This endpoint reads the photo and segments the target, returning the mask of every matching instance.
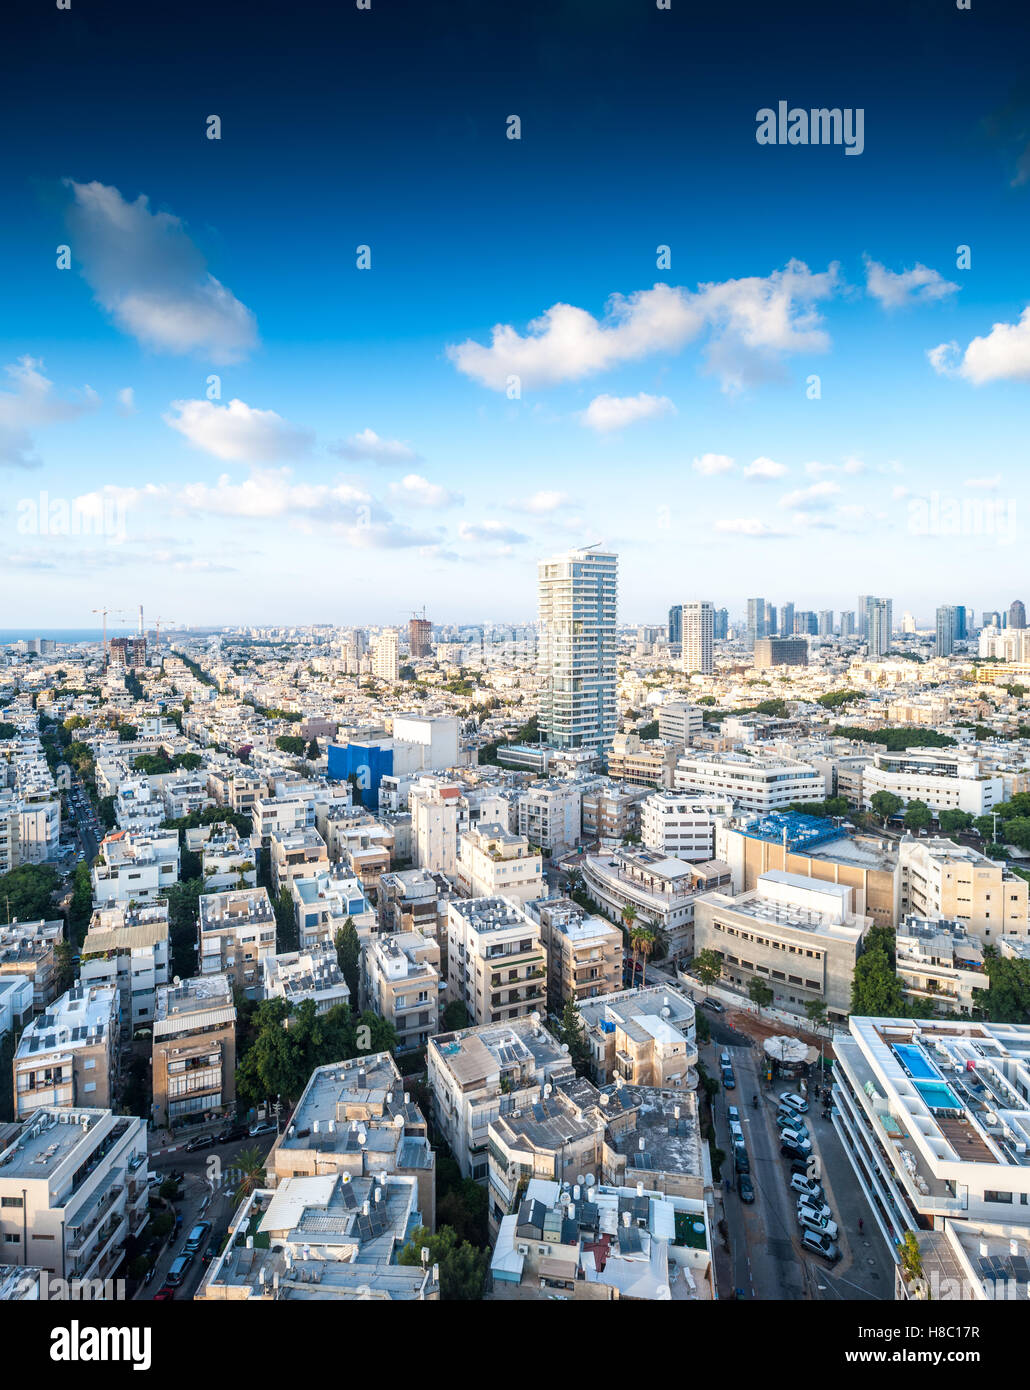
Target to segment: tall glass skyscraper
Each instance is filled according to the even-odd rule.
[[[539,727],[547,742],[558,748],[609,748],[617,730],[616,679],[617,555],[588,546],[538,562],[539,615],[538,671],[539,675]]]
[[[681,647],[682,641],[682,613],[683,605],[670,606],[668,618],[668,638],[669,646],[675,651]]]
[[[766,601],[761,597],[747,599],[747,645],[753,649],[755,641],[767,635],[767,624]]]
[[[892,600],[866,596],[865,621],[865,634],[868,658],[875,659],[886,655],[891,651],[892,629]]]
[[[935,655],[939,657],[948,656],[953,653],[956,636],[956,625],[957,611],[955,606],[947,605],[940,605],[936,611],[936,630]]]

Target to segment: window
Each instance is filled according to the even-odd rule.
[[[0,1201],[0,1207],[15,1208],[19,1209],[23,1207],[23,1199],[20,1197],[3,1197]]]
[[[991,1191],[989,1190],[984,1192],[984,1203],[1009,1204],[1013,1204],[1013,1196],[1012,1192]]]

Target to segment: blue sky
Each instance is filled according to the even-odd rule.
[[[1025,247],[1030,195],[1030,102],[1017,65],[1026,37],[1017,7],[912,3],[817,5],[658,9],[642,0],[527,5],[503,20],[478,3],[307,7],[298,16],[186,5],[156,16],[115,0],[100,19],[83,7],[24,16],[0,70],[7,143],[0,238],[0,536],[0,624],[79,625],[101,604],[184,622],[398,622],[424,603],[439,622],[531,617],[538,556],[601,539],[621,553],[621,617],[658,621],[671,602],[706,596],[738,613],[749,593],[806,607],[853,607],[858,592],[883,593],[927,622],[937,602],[1001,608],[1023,593],[1026,397],[1030,368],[1030,274]],[[865,148],[757,145],[755,113],[784,99],[792,106],[862,108]],[[107,534],[70,536],[62,519],[81,498]],[[222,117],[222,139],[205,138],[208,115]],[[521,116],[522,140],[506,139],[508,115]],[[371,270],[356,269],[357,246],[371,247]],[[70,246],[70,269],[56,269],[58,246]]]

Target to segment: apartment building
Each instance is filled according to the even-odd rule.
[[[502,824],[490,823],[467,829],[459,838],[459,853],[455,876],[459,889],[469,897],[487,897],[502,896],[522,905],[540,896],[544,888],[542,872],[542,856],[538,847],[532,846],[525,835],[511,833]]]
[[[544,1087],[559,1080],[574,1080],[574,1071],[567,1054],[537,1018],[522,1018],[501,1024],[488,1024],[434,1036],[427,1049],[427,1074],[436,1122],[464,1176],[485,1182],[488,1171],[488,1133],[491,1123],[503,1112],[528,1109],[542,1100]]]
[[[336,867],[314,877],[293,879],[290,885],[298,931],[298,944],[303,951],[319,945],[334,942],[337,932],[351,919],[360,937],[366,937],[376,926],[376,913],[365,894],[361,882],[354,876]]]
[[[418,932],[439,942],[443,950],[446,946],[447,926],[446,901],[454,895],[454,887],[444,875],[431,873],[421,869],[393,870],[382,875],[379,886],[378,925],[380,931],[390,933]]]
[[[607,755],[607,770],[613,779],[632,786],[672,788],[679,749],[678,745],[657,740],[642,741],[637,733],[621,733],[615,735]]]
[[[442,872],[453,877],[457,868],[460,835],[469,823],[468,806],[461,783],[431,776],[421,778],[409,791],[409,807],[412,819],[412,840],[415,865],[431,872]]]
[[[631,1085],[671,1089],[693,1089],[697,1083],[697,1053],[695,1009],[691,1000],[677,989],[668,986],[621,990],[580,1005],[580,1014],[590,1047],[592,1080],[600,1087],[617,1081]]]
[[[124,1036],[132,1038],[137,1028],[149,1026],[155,1017],[157,989],[168,983],[170,956],[168,903],[164,900],[132,907],[125,904],[94,910],[81,953],[79,977],[82,986],[113,986],[118,990],[120,1024]]]
[[[242,837],[231,822],[223,822],[185,829],[186,849],[201,856],[202,872],[206,891],[222,891],[234,888],[252,888],[257,886],[257,865],[260,849],[253,837]]]
[[[881,751],[876,753],[872,764],[864,769],[862,780],[862,804],[867,809],[871,808],[872,796],[881,791],[892,792],[904,801],[921,800],[936,813],[946,809],[965,811],[975,816],[983,815],[1005,799],[1004,777],[985,775],[981,761],[962,748],[913,748],[900,753]]]
[[[200,771],[195,773],[179,772],[153,778],[153,784],[160,794],[166,819],[178,820],[211,807],[215,804],[208,791],[206,773]]]
[[[262,974],[261,961],[276,952],[276,921],[267,890],[260,888],[200,895],[199,904],[198,933],[198,964],[201,975],[226,975],[232,987],[241,989],[249,999],[259,998]]]
[[[307,949],[265,957],[262,961],[262,993],[264,999],[283,998],[292,1006],[297,1007],[309,1000],[315,1004],[317,1013],[324,1013],[338,1004],[350,1004],[350,991],[339,967],[336,949],[330,942]]]
[[[83,1105],[105,1109],[113,1105],[119,1057],[118,991],[114,987],[77,985],[62,995],[26,1026],[20,1037],[13,1061],[14,1117],[20,1120],[42,1107],[69,1107]]]
[[[910,914],[898,927],[896,935],[896,971],[907,997],[931,1002],[939,1014],[970,1014],[974,1006],[974,991],[987,990],[990,984],[984,968],[984,952],[979,942],[957,921],[942,919],[925,920]]]
[[[518,833],[528,838],[531,844],[538,845],[546,856],[555,858],[569,852],[579,843],[582,819],[582,789],[572,781],[550,779],[543,782],[538,782],[519,793],[516,804]]]
[[[540,928],[514,902],[502,897],[467,899],[453,899],[448,902],[448,994],[450,1000],[461,1000],[475,1023],[495,1023],[532,1014],[546,1005],[546,953],[540,941]]]
[[[784,809],[793,802],[820,801],[825,797],[824,777],[817,769],[802,761],[770,754],[757,749],[743,749],[734,752],[710,753],[689,751],[677,759],[673,782],[674,790],[705,793],[731,797],[739,812],[763,814]]]
[[[600,779],[585,786],[582,793],[582,838],[586,843],[595,842],[602,846],[617,846],[627,838],[639,834],[641,806],[649,790],[645,787],[631,787]]]
[[[91,869],[91,880],[94,906],[112,906],[154,901],[165,894],[167,888],[179,881],[180,859],[178,831],[138,830],[120,830],[109,834],[101,841],[98,859]]]
[[[730,885],[729,867],[717,859],[701,864],[691,864],[645,848],[622,848],[603,855],[584,855],[582,869],[584,887],[589,896],[613,921],[620,921],[625,907],[632,906],[640,921],[661,929],[667,940],[669,959],[689,959],[694,953],[694,905],[702,893]]]
[[[1012,872],[1004,863],[990,859],[970,847],[942,838],[917,839],[906,837],[898,846],[901,911],[921,918],[955,920],[972,937],[984,944],[995,944],[1001,935],[1030,936],[1030,919],[1028,915],[1028,895],[1030,883]]]
[[[892,1252],[908,1230],[936,1232],[949,1227],[974,1230],[982,1222],[1004,1223],[1025,1242],[1030,1234],[1030,1026],[979,1022],[958,1017],[916,1020],[854,1017],[834,1039],[834,1124],[872,1209],[877,1226]]]
[[[0,974],[0,1041],[7,1032],[23,1029],[33,1016],[33,981],[28,975]]]
[[[703,733],[703,710],[701,706],[682,701],[667,701],[658,707],[659,738],[664,742],[678,745],[682,748],[690,745],[694,739]]]
[[[158,989],[152,1048],[153,1123],[156,1128],[170,1128],[233,1113],[235,1105],[236,1015],[230,980],[226,975],[208,975]]]
[[[426,1119],[404,1087],[404,1081],[391,1054],[384,1052],[318,1067],[312,1073],[284,1133],[276,1139],[265,1163],[268,1183],[278,1186],[290,1178],[320,1178],[340,1174],[354,1181],[393,1174],[414,1179],[418,1190],[418,1208],[429,1230],[435,1229],[435,1154],[429,1143]]]
[[[206,769],[208,793],[216,804],[227,807],[237,813],[252,814],[257,800],[267,794],[267,784],[265,776],[251,768],[243,768],[237,759],[228,760],[226,764]]]
[[[148,1220],[147,1151],[146,1121],[134,1116],[115,1116],[109,1109],[79,1107],[68,1109],[53,1107],[39,1108],[0,1141],[0,1244],[5,1256],[27,1267],[46,1270],[50,1276],[80,1290],[113,1277],[123,1259],[126,1240],[141,1233]]]
[[[609,993],[622,987],[623,943],[621,931],[603,918],[586,912],[568,897],[550,897],[527,905],[528,915],[540,924],[542,945],[547,955],[548,968],[547,985],[548,1007],[557,1014],[569,1000],[576,1003]]]
[[[688,795],[671,791],[657,791],[640,802],[641,840],[646,847],[667,856],[690,862],[711,860],[716,857],[716,830],[719,823],[733,817],[733,800],[724,796]]]
[[[252,817],[252,830],[262,849],[268,849],[272,834],[285,834],[293,831],[315,829],[316,815],[314,801],[309,797],[301,794],[285,792],[282,796],[263,795],[255,799],[250,810]]]
[[[399,1051],[412,1051],[425,1045],[438,1028],[440,981],[440,948],[435,940],[414,932],[396,935],[378,935],[363,948],[361,959],[361,1008],[370,1010],[391,1024],[396,1031]]]
[[[58,981],[55,960],[56,945],[64,939],[64,922],[60,920],[41,920],[32,922],[15,922],[0,926],[0,978],[7,976],[25,976],[33,981],[33,1007],[36,1012],[42,1011],[56,998]]]
[[[761,874],[776,869],[821,881],[841,884],[854,889],[856,910],[868,915],[876,926],[895,929],[902,913],[901,875],[895,841],[845,832],[829,818],[782,812],[760,817],[742,817],[718,827],[716,839],[717,857],[729,865],[734,892],[753,891]]]
[[[752,979],[759,978],[772,989],[774,1007],[801,1014],[810,1000],[824,1004],[831,1019],[843,1022],[849,1011],[854,966],[872,919],[856,911],[853,888],[775,870],[760,874],[755,889],[741,894],[714,892],[697,901],[694,923],[695,953],[714,949],[723,959],[723,978],[734,987],[746,992]]]
[[[116,822],[120,830],[135,835],[145,835],[158,831],[163,821],[167,818],[163,799],[146,775],[131,775],[120,781],[115,796],[114,811]]]
[[[274,894],[277,899],[284,888],[288,888],[295,878],[312,878],[329,870],[329,855],[326,843],[314,828],[307,829],[270,833],[269,844],[270,870]]]

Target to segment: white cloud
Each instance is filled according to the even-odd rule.
[[[426,478],[413,473],[405,476],[403,480],[390,484],[390,494],[396,502],[432,509],[444,508],[459,503],[463,500],[461,494],[449,490],[441,485],[430,483]]]
[[[132,387],[126,387],[118,391],[116,397],[118,404],[118,409],[120,414],[127,415],[133,414],[136,410],[134,398],[134,391]]]
[[[509,324],[495,324],[488,347],[471,339],[449,347],[446,352],[459,371],[492,390],[504,391],[513,376],[525,387],[544,387],[575,380],[659,352],[677,352],[706,328],[710,329],[709,362],[729,390],[763,373],[779,353],[824,351],[830,344],[814,305],[834,293],[838,283],[836,264],[823,273],[812,273],[801,261],[795,261],[765,277],[750,277],[700,285],[696,292],[660,284],[627,296],[615,294],[608,301],[601,319],[578,307],[558,302],[528,324],[525,336]]]
[[[806,488],[794,490],[780,499],[779,506],[796,510],[807,510],[827,506],[831,498],[841,492],[840,485],[832,481],[826,480],[812,484]]]
[[[526,544],[530,538],[526,535],[512,528],[506,527],[497,521],[486,521],[481,523],[462,523],[459,527],[459,535],[462,540],[480,542],[486,541],[507,544]]]
[[[334,527],[334,533],[341,537],[344,543],[360,550],[391,550],[415,548],[422,550],[439,546],[440,535],[427,532],[419,532],[387,518],[372,521],[368,524],[360,523]]]
[[[306,454],[314,441],[311,432],[294,426],[274,411],[256,409],[235,398],[225,407],[204,399],[172,401],[171,409],[178,412],[177,416],[164,415],[165,422],[184,436],[194,446],[222,460],[255,464],[269,463],[285,457]]]
[[[990,476],[969,478],[965,480],[964,485],[966,488],[984,490],[997,490],[1001,484],[1001,473]]]
[[[600,433],[609,433],[623,428],[638,421],[656,418],[668,414],[676,414],[675,407],[668,397],[658,397],[641,392],[636,397],[617,397],[605,394],[595,397],[584,412],[579,417],[583,425]]]
[[[746,537],[763,539],[782,537],[785,533],[769,526],[765,521],[757,518],[732,518],[716,520],[715,527],[716,532],[733,534]]]
[[[200,352],[216,364],[237,362],[258,343],[254,314],[207,270],[203,256],[186,233],[182,221],[171,213],[151,213],[145,194],[129,204],[117,189],[97,182],[82,184],[65,179],[74,196],[68,211],[72,250],[98,303],[112,316],[117,326],[151,350],[180,354]]]
[[[257,470],[248,478],[236,484],[227,474],[221,475],[214,487],[199,482],[185,485],[176,495],[177,503],[192,512],[257,519],[269,519],[296,516],[326,521],[343,518],[357,524],[372,523],[372,499],[366,492],[346,484],[315,484],[295,482],[289,467],[275,470]]]
[[[3,368],[13,383],[14,390],[0,392],[0,466],[27,468],[40,467],[41,461],[35,452],[32,430],[76,419],[96,406],[98,398],[89,386],[83,388],[81,400],[64,400],[54,395],[53,382],[44,375],[42,360],[26,355]]]
[[[564,492],[545,490],[538,491],[523,501],[513,501],[508,504],[512,509],[534,515],[546,515],[567,507],[574,505],[572,499]]]
[[[704,476],[714,476],[731,471],[734,467],[734,459],[726,455],[711,453],[707,453],[693,459],[693,470]]]
[[[418,457],[415,451],[408,445],[399,440],[382,438],[373,430],[367,428],[333,447],[332,451],[342,457],[357,461],[370,461],[380,464],[397,464],[415,461]]]
[[[943,344],[930,350],[927,355],[935,371],[943,375],[956,374],[977,386],[999,380],[1030,380],[1030,307],[1027,307],[1016,324],[1000,322],[993,325],[989,335],[972,339],[963,355],[957,343]]]
[[[960,287],[957,283],[946,281],[939,272],[917,262],[912,269],[899,272],[890,271],[880,263],[865,256],[867,294],[878,301],[884,308],[893,309],[912,303],[938,302],[957,292]]]
[[[762,480],[771,480],[785,476],[789,470],[785,465],[763,456],[760,456],[744,469],[744,476],[749,479]]]

